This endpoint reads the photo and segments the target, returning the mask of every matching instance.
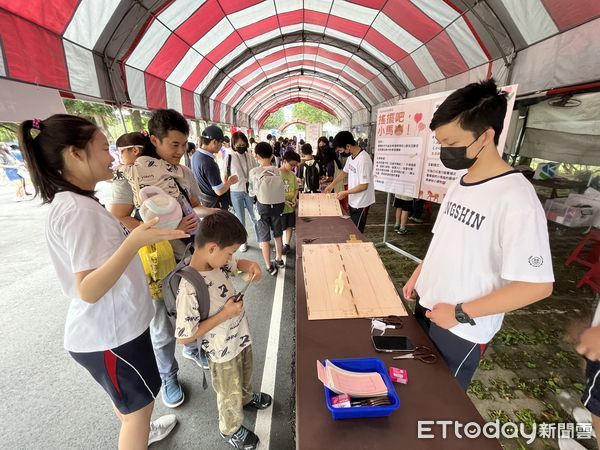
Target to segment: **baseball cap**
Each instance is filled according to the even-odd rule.
[[[224,139],[224,135],[223,132],[218,126],[214,125],[211,125],[204,129],[202,133],[202,138],[220,141],[221,143]]]

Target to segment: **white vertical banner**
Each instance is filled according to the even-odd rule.
[[[316,151],[317,142],[318,138],[322,135],[322,124],[318,123],[306,124],[306,129],[305,142],[311,144]]]

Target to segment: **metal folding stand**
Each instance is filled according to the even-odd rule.
[[[383,242],[376,245],[379,246],[384,245],[396,252],[418,263],[422,263],[422,260],[408,252],[387,241],[388,229],[388,223],[390,210],[390,206],[392,195],[391,193],[387,193],[386,200],[386,208],[384,225]]]

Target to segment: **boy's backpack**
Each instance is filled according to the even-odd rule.
[[[286,202],[285,201],[285,185],[280,175],[274,170],[266,169],[268,170],[263,171],[256,183],[255,191],[257,200],[260,203],[264,205],[274,205]]]
[[[210,305],[210,299],[208,287],[202,275],[197,271],[189,266],[191,255],[183,258],[167,276],[163,280],[162,285],[163,297],[167,315],[170,317],[175,318],[177,314],[176,301],[180,283],[182,278],[189,282],[195,289],[198,302],[199,310],[201,321],[208,317]],[[187,254],[190,247],[188,244],[184,253]]]
[[[315,193],[320,191],[320,170],[317,162],[315,161],[313,164],[309,165],[305,163],[304,165],[302,177],[304,181],[304,193]]]

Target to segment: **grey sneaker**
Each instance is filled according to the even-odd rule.
[[[396,232],[401,235],[404,235],[408,233],[408,229],[406,228],[399,228]]]
[[[226,440],[230,445],[239,450],[253,450],[258,448],[259,440],[258,436],[248,429],[242,425],[235,433],[230,436],[226,436],[221,433],[222,438]]]
[[[276,260],[275,263],[278,268],[284,268],[285,266],[285,264],[283,260]]]
[[[393,229],[395,230],[393,231],[398,231],[400,228],[400,224],[395,224]]]
[[[205,352],[201,349],[199,350],[196,348],[192,350],[185,346],[184,345],[182,352],[182,356],[193,361],[200,367],[205,370],[209,369],[208,357],[207,357]]]
[[[149,434],[148,445],[161,440],[168,436],[173,429],[177,423],[177,419],[174,414],[171,414],[162,416],[155,420],[150,422],[150,430]]]
[[[424,223],[424,220],[416,217],[411,217],[413,216],[409,217],[409,220],[415,223],[421,224]]]

